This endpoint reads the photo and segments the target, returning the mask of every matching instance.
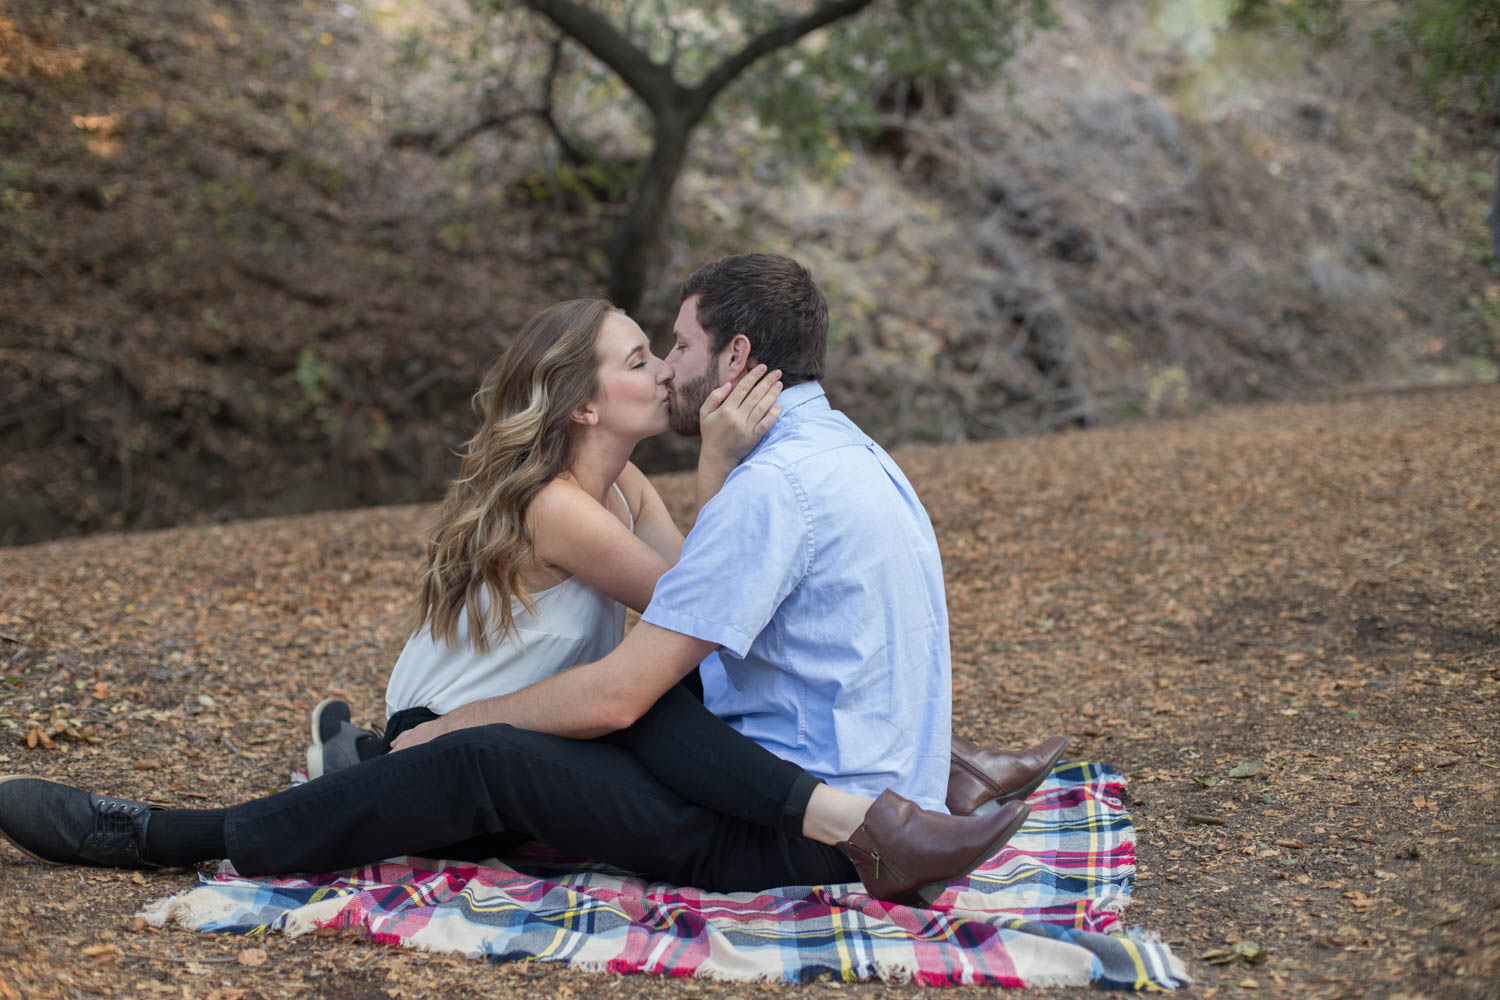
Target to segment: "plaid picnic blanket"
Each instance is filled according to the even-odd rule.
[[[1029,799],[1033,811],[1023,829],[995,857],[945,893],[930,910],[872,901],[859,883],[788,887],[753,893],[713,893],[647,881],[604,865],[574,861],[542,848],[485,866],[405,857],[345,872],[306,877],[244,879],[226,862],[195,889],[151,905],[142,915],[157,926],[173,921],[190,928],[253,934],[358,928],[377,941],[501,960],[563,961],[584,969],[747,981],[881,978],[931,985],[986,984],[1008,987],[1091,984],[1108,988],[1171,988],[1189,983],[1181,962],[1154,935],[1120,924],[1134,874],[1134,830],[1119,797],[1125,779],[1105,765],[1064,762]]]

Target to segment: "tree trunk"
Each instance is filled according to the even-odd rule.
[[[684,164],[689,136],[695,121],[688,113],[662,113],[657,115],[653,128],[652,149],[630,209],[609,241],[607,255],[609,268],[608,293],[613,304],[629,312],[636,312],[644,296],[647,275],[661,245],[662,231],[671,192]]]
[[[1495,187],[1491,209],[1487,219],[1491,236],[1492,266],[1500,269],[1500,77],[1492,81],[1492,92],[1494,96],[1492,111],[1492,146],[1496,154],[1495,177]]]
[[[1496,178],[1491,210],[1487,218],[1491,236],[1492,262],[1494,266],[1500,267],[1500,143],[1497,143],[1497,151],[1495,172]]]
[[[576,0],[523,0],[524,5],[540,14],[612,69],[651,111],[653,118],[652,150],[632,206],[606,247],[609,272],[608,290],[613,303],[629,312],[638,308],[643,297],[650,264],[659,248],[669,196],[683,165],[689,135],[719,93],[750,66],[773,51],[795,44],[812,31],[860,12],[875,0],[826,0],[805,14],[790,16],[766,29],[735,53],[721,60],[694,89],[684,88],[673,76],[671,63],[654,63],[646,52],[597,11]]]

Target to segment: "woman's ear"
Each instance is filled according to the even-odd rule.
[[[599,413],[595,404],[591,401],[575,409],[570,415],[570,419],[573,423],[584,426],[595,426],[599,421]]]
[[[745,334],[735,334],[720,355],[720,383],[734,381],[752,366],[751,351],[751,343]]]

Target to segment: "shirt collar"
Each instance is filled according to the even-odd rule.
[[[771,441],[787,433],[791,433],[790,428],[797,423],[802,416],[831,408],[823,388],[818,381],[809,381],[783,389],[777,400],[782,409],[781,413],[760,441],[742,461],[754,456]]]
[[[821,401],[821,408],[828,408],[826,394],[820,382],[816,381],[808,381],[782,389],[777,401],[781,405],[783,417],[792,410],[810,403]]]

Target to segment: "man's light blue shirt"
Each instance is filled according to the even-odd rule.
[[[746,736],[837,788],[873,797],[887,787],[927,808],[944,811],[950,747],[951,687],[948,624],[939,549],[929,520],[908,480],[885,451],[831,405],[816,382],[788,387],[779,397],[783,412],[755,450],[732,472],[717,495],[704,507],[685,542],[679,562],[660,579],[642,621],[720,644],[701,666],[708,708]]]

